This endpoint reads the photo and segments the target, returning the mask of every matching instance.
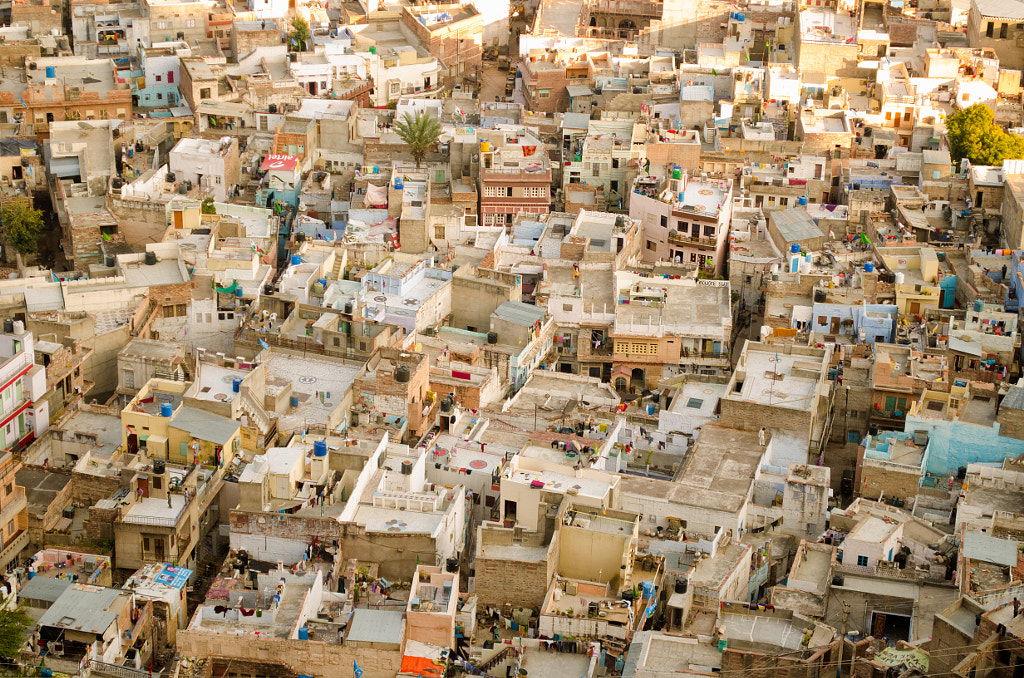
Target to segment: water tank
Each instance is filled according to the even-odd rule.
[[[966,477],[967,468],[964,466],[959,466],[957,472],[957,480],[964,480]]]
[[[19,320],[15,320],[13,324],[13,332],[16,334],[23,334],[25,330],[25,326],[23,321]]]
[[[370,46],[369,48],[369,52],[372,54],[376,54],[376,47],[374,46]]]
[[[313,453],[315,457],[327,457],[327,449],[328,451],[326,440],[316,440],[313,445]]]
[[[145,264],[151,266],[157,264],[157,258],[155,253],[151,251],[147,251],[145,255]]]
[[[446,559],[446,571],[449,573],[455,573],[459,571],[459,559],[452,557]]]
[[[737,12],[735,17],[736,21],[741,22],[745,21],[745,14],[741,12]]]
[[[178,187],[178,194],[182,195],[186,195],[188,193],[189,189],[187,183],[181,183]]]
[[[294,395],[290,397],[290,406],[293,408],[298,407],[299,401],[299,400],[298,396]]]
[[[676,580],[674,586],[674,593],[686,593],[688,586],[688,579],[682,578]]]
[[[799,196],[798,201],[798,205],[801,206],[806,206],[808,205],[808,201],[807,196]]]
[[[404,182],[403,178],[399,176],[400,177],[395,177],[394,184],[394,188],[397,190],[404,190]]]
[[[344,312],[349,315],[353,314],[354,309],[354,305],[352,301],[346,301],[344,305]]]
[[[277,104],[272,103],[268,105],[268,110],[270,114],[277,114],[278,110],[278,108]]]
[[[236,286],[235,294],[236,298],[242,298],[244,293],[244,289],[240,286]]]
[[[878,435],[878,425],[874,423],[869,424],[868,434],[873,437]]]
[[[790,252],[793,254],[799,254],[801,249],[800,244],[796,242],[792,242],[790,246]]]
[[[297,242],[301,243],[305,241],[306,237],[306,236],[304,232],[298,232],[295,237],[296,241]]]
[[[874,271],[874,263],[869,261],[864,263],[864,272],[867,273],[873,273]]]
[[[400,383],[405,383],[409,382],[411,375],[409,367],[405,365],[399,365],[395,371],[395,380]]]
[[[165,402],[161,403],[160,410],[161,416],[166,418],[170,418],[173,413],[173,404]]]
[[[166,465],[164,460],[159,459],[153,461],[154,471],[154,475],[163,475],[166,470]]]
[[[308,627],[300,627],[298,631],[298,638],[301,640],[308,640]]]
[[[240,385],[243,379],[237,378],[233,378],[232,381],[232,390],[235,394],[240,392]]]
[[[55,66],[45,66],[45,77],[48,79],[53,79],[56,77]]]
[[[274,291],[273,284],[268,283],[264,285],[263,290],[263,294],[268,296],[273,295]]]
[[[3,323],[3,327],[4,333],[9,334],[13,333],[14,327],[13,319],[4,319]]]
[[[832,586],[843,586],[845,582],[844,574],[840,573],[834,573],[832,580]]]
[[[112,255],[104,255],[104,263],[106,267],[111,268],[115,266],[116,262],[116,258]]]
[[[172,183],[176,181],[176,176],[174,172],[168,172],[166,176],[166,180],[168,183]]]
[[[480,148],[481,152],[485,153],[490,151],[490,145],[488,140],[485,139],[481,141]]]
[[[412,475],[412,462],[408,460],[404,460],[401,464],[401,475]]]
[[[677,180],[681,178],[681,173],[682,171],[680,166],[674,164],[672,172],[672,178]]]
[[[827,298],[827,294],[823,289],[818,289],[814,291],[814,303],[824,303]]]
[[[300,265],[302,263],[301,254],[291,254],[291,265],[296,266]]]
[[[487,336],[487,340],[488,344],[497,344],[498,340],[498,336],[497,333],[492,331],[493,332],[488,332]]]
[[[980,312],[984,310],[984,302],[980,299],[975,299],[973,307],[975,312]]]

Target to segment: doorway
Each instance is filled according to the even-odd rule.
[[[872,611],[872,621],[871,625],[872,635],[876,638],[887,638],[891,646],[898,640],[909,641],[912,622],[911,617],[907,615],[884,612]]]

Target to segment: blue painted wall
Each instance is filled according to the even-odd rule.
[[[964,422],[940,420],[908,415],[906,419],[905,430],[909,433],[916,431],[927,431],[930,439],[924,462],[926,471],[935,474],[947,474],[971,463],[984,463],[1001,464],[1005,458],[1018,456],[1024,453],[1024,441],[998,436],[999,424],[994,422],[991,428]]]

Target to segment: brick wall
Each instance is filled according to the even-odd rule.
[[[876,500],[881,496],[887,499],[894,496],[904,500],[911,500],[916,496],[922,474],[908,471],[907,467],[880,460],[865,459],[860,474],[861,486],[856,491],[863,497]]]
[[[320,678],[351,678],[355,661],[367,677],[395,676],[401,667],[402,652],[398,650],[386,650],[373,648],[341,646],[337,644],[313,640],[296,640],[250,635],[235,636],[224,633],[206,633],[200,630],[186,630],[178,632],[177,641],[178,652],[184,656],[251,661],[254,657],[264,662],[287,666],[294,675],[305,674]],[[259,675],[266,675],[261,668]]]

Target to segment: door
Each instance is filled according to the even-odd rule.
[[[908,313],[913,314],[919,314],[921,306],[919,302],[910,302],[908,305]]]
[[[830,324],[830,334],[838,334],[840,326],[840,321],[838,317],[832,317]]]
[[[165,560],[165,553],[164,540],[162,537],[154,538],[155,555],[156,561],[161,561]]]
[[[874,612],[874,621],[872,629],[872,635],[876,638],[882,638],[885,634],[885,629],[886,615],[883,613]]]
[[[900,127],[901,121],[901,114],[900,112],[896,112],[894,116],[894,127]]]

